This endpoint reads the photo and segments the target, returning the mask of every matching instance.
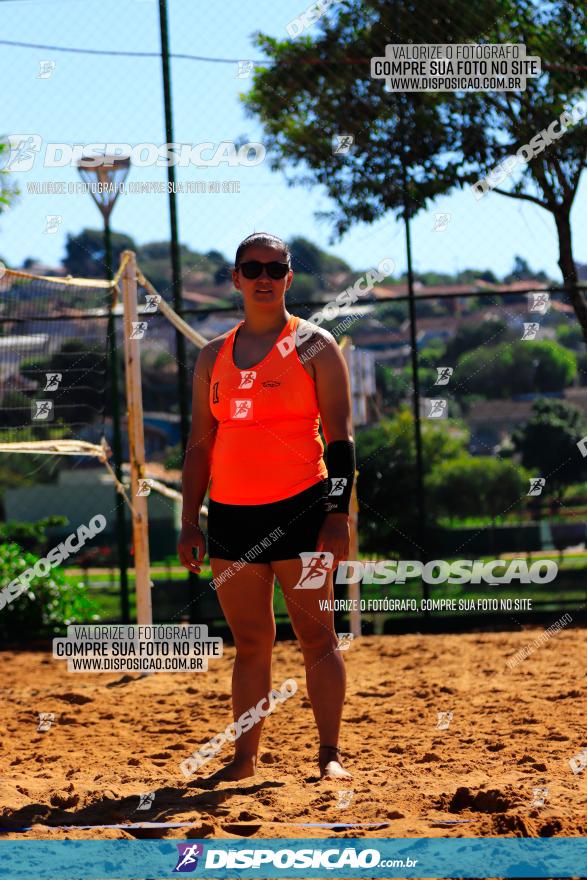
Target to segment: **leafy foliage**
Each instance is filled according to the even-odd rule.
[[[57,633],[63,632],[67,625],[97,619],[97,606],[89,596],[85,586],[82,582],[72,585],[68,584],[58,569],[53,569],[45,576],[33,577],[27,590],[13,600],[7,603],[0,616],[0,632],[4,638],[17,638],[26,637],[27,641],[36,637],[44,637]],[[0,548],[0,583],[7,585],[26,570],[32,568],[38,560],[37,556],[23,550],[17,543],[1,543]]]
[[[104,234],[102,230],[84,228],[82,232],[76,235],[68,234],[66,242],[66,255],[63,262],[69,273],[75,277],[94,278],[103,278],[105,273],[105,263]],[[112,232],[111,236],[112,248],[112,266],[114,270],[118,266],[122,252],[127,249],[136,251],[137,247],[133,239],[128,235]]]
[[[528,487],[528,476],[523,470],[510,462],[487,456],[461,456],[453,460],[441,462],[430,476],[427,486],[435,510],[452,517],[489,515],[494,519],[521,507]]]
[[[428,15],[422,13],[421,5],[393,0],[344,0],[295,41],[257,34],[254,42],[274,64],[256,68],[252,88],[241,96],[247,112],[261,121],[272,170],[288,170],[288,183],[324,187],[336,210],[316,214],[330,221],[334,236],[340,237],[358,222],[373,223],[390,210],[398,216],[426,209],[437,196],[472,185],[541,132],[584,95],[584,84],[579,75],[587,69],[587,8],[584,2],[560,0],[540,4],[532,0],[487,0],[482,4],[463,4],[461,0],[445,0]],[[514,92],[385,92],[382,82],[371,79],[370,58],[383,56],[386,43],[407,44],[525,44],[528,55],[541,57],[543,73],[527,80],[527,89]],[[559,240],[559,264],[564,282],[571,286],[571,300],[587,340],[587,307],[573,286],[577,278],[571,246],[570,214],[587,154],[587,126],[574,123],[494,192],[541,206],[554,216]],[[354,134],[354,145],[345,155],[333,154],[333,136],[337,132]],[[519,272],[525,268],[519,261],[513,270]],[[293,166],[300,170],[297,177],[290,175]]]
[[[402,408],[393,419],[383,419],[375,426],[356,431],[357,461],[359,475],[357,488],[359,504],[365,514],[360,520],[361,529],[361,547],[367,550],[375,550],[385,553],[396,550],[414,553],[415,547],[409,536],[416,528],[416,459],[413,416],[407,408]],[[423,466],[425,480],[442,462],[466,455],[467,431],[458,428],[447,429],[424,424],[422,428]]]
[[[523,465],[528,468],[537,469],[539,475],[546,478],[545,494],[558,489],[561,485],[587,479],[587,459],[583,458],[577,447],[577,442],[587,435],[587,417],[581,409],[563,400],[540,399],[534,402],[531,419],[524,425],[513,433],[512,438],[516,450],[520,453]]]
[[[495,398],[506,399],[525,393],[559,391],[572,384],[577,372],[576,355],[552,340],[528,341],[514,345],[507,343],[479,348],[459,356],[454,375],[454,386],[462,394],[476,393]]]

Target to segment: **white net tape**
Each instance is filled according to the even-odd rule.
[[[132,512],[132,504],[127,492],[127,487],[117,477],[108,459],[113,455],[106,439],[102,438],[100,445],[84,441],[67,439],[0,443],[0,452],[26,454],[64,455],[73,456],[88,456],[98,458],[105,466],[114,480],[116,491],[120,493]],[[188,338],[200,350],[209,341],[186,323],[164,300],[157,292],[153,285],[145,278],[141,271],[137,268],[137,280],[150,294],[158,296],[158,307],[171,324]],[[93,279],[46,277],[13,270],[6,270],[10,274],[29,279],[35,279],[70,285],[112,288],[118,295],[119,291],[118,285],[128,259],[125,254],[118,271],[112,281],[101,281]],[[166,485],[160,480],[148,476],[148,464],[145,469],[145,475],[152,489],[173,501],[182,501],[182,493]],[[207,509],[203,505],[202,514],[207,515]],[[123,469],[128,470],[129,464],[122,464]]]

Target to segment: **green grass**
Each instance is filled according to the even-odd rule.
[[[521,584],[517,582],[494,586],[487,584],[429,584],[429,596],[433,599],[478,599],[483,598],[510,599],[515,607],[515,599],[526,598],[531,599],[533,603],[545,603],[554,610],[560,602],[586,603],[587,599],[587,552],[575,552],[563,557],[556,580],[548,584]],[[119,576],[117,570],[110,573],[98,572],[91,569],[83,574],[78,571],[65,570],[64,575],[67,582],[71,584],[86,580],[92,595],[98,605],[101,619],[115,620],[120,618]],[[361,598],[374,599],[394,598],[419,600],[423,595],[422,579],[410,578],[406,584],[363,583],[361,587]],[[183,567],[176,565],[172,567],[154,564],[151,569],[151,575],[155,583],[163,580],[184,583],[187,597],[187,574]],[[281,590],[277,587],[274,592],[274,611],[277,619],[287,618],[287,611]],[[132,619],[136,619],[135,586],[134,570],[128,571],[130,615]],[[203,588],[212,578],[210,565],[203,565],[199,580]],[[531,553],[532,560],[545,558],[545,554]],[[341,584],[339,595],[345,595],[345,588]],[[495,557],[485,556],[482,561],[488,561]],[[377,617],[385,616],[386,612],[377,612]],[[558,554],[551,555],[558,563]],[[392,616],[399,616],[399,612],[392,612]],[[531,558],[529,554],[518,558]],[[360,554],[360,558],[365,559],[366,554]],[[374,558],[371,553],[367,558]]]

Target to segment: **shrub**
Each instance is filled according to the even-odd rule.
[[[61,570],[54,568],[46,575],[32,578],[28,587],[23,593],[5,604],[0,610],[0,633],[4,639],[46,637],[64,632],[69,624],[98,619],[97,606],[89,596],[85,585],[81,582],[72,585],[66,582]],[[1,543],[0,548],[0,584],[4,588],[26,570],[32,568],[40,557],[25,551],[16,543]]]

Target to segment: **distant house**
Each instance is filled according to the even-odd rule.
[[[0,336],[0,380],[6,388],[9,384],[13,389],[16,385],[8,381],[9,376],[17,383],[19,374],[19,367],[22,360],[38,354],[46,355],[49,351],[50,337],[48,333],[33,333],[25,335],[12,335]]]
[[[391,366],[401,367],[409,361],[410,355],[409,337],[406,333],[391,329],[387,330],[379,326],[365,326],[361,325],[352,334],[353,342],[356,346],[374,353],[378,363],[384,363]]]
[[[469,450],[471,454],[482,455],[491,455],[512,433],[515,428],[526,423],[531,417],[534,400],[540,397],[553,398],[565,401],[578,407],[587,414],[587,387],[570,387],[561,392],[538,393],[521,396],[513,400],[489,400],[479,401],[472,405],[465,419],[471,431]]]
[[[144,412],[144,435],[146,460],[160,459],[168,447],[177,445],[180,441],[179,415],[168,413],[154,413]],[[79,439],[92,443],[99,444],[103,435],[112,449],[113,435],[112,419],[108,416],[103,423],[97,423],[82,428],[79,432]],[[128,421],[125,415],[121,420],[122,448],[122,456],[127,462],[129,457],[128,434]]]
[[[466,314],[471,296],[481,296],[496,293],[522,294],[526,291],[538,292],[549,288],[547,283],[533,279],[526,279],[505,284],[493,283],[478,279],[471,283],[456,283],[441,285],[425,285],[419,281],[413,283],[414,297],[417,304],[419,298],[436,299],[444,302],[452,315],[458,316]],[[373,288],[373,293],[377,301],[393,300],[399,297],[408,297],[408,286],[405,281],[391,286],[378,285]],[[511,297],[500,297],[495,300],[504,305],[512,302]]]
[[[471,435],[469,446],[469,452],[474,455],[493,455],[499,447],[511,434],[515,428],[526,423],[530,419],[532,408],[532,401],[490,400],[483,400],[472,405],[465,419],[470,429]]]
[[[83,469],[75,468],[59,471],[57,482],[4,489],[4,504],[6,519],[31,522],[53,515],[64,515],[67,519],[67,525],[49,530],[49,536],[55,544],[73,532],[82,524],[86,525],[99,513],[106,518],[106,528],[87,543],[86,549],[109,547],[116,553],[117,541],[117,520],[115,514],[115,491],[113,479],[102,466]],[[159,559],[175,553],[181,518],[181,506],[179,502],[152,491],[148,497],[149,539],[151,559]],[[128,523],[129,517],[127,506],[123,505]]]
[[[27,272],[25,273],[49,277],[65,277],[69,274],[64,266],[54,266],[40,262],[42,261],[32,261],[18,271]]]
[[[567,387],[564,392],[564,399],[569,403],[573,404],[583,410],[587,414],[587,387]]]

